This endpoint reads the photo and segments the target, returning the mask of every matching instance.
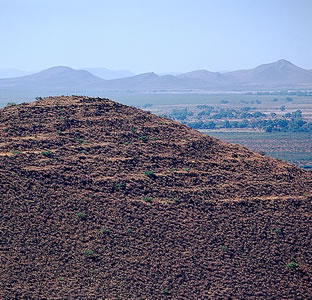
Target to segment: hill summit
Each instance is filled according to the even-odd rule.
[[[308,298],[312,291],[311,278],[312,273],[310,244],[311,198],[312,175],[287,163],[264,156],[237,145],[227,144],[173,121],[105,99],[73,96],[69,97],[49,97],[32,103],[6,107],[0,110],[0,129],[1,145],[0,160],[2,248],[0,252],[2,265],[0,298],[48,298],[161,299],[254,298],[258,299],[281,298]]]

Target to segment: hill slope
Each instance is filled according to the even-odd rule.
[[[257,299],[284,298],[308,298],[312,291],[311,242],[311,174],[286,163],[262,156],[242,147],[225,143],[192,130],[178,123],[105,99],[73,96],[48,98],[32,103],[0,109],[1,150],[0,154],[1,212],[1,230],[2,236],[0,256],[2,267],[0,289],[0,298],[50,298],[164,299],[251,298]]]

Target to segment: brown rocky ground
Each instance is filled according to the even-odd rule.
[[[225,143],[190,129],[178,123],[105,99],[73,96],[48,98],[29,104],[7,107],[0,110],[0,222],[1,242],[0,299],[277,299],[309,299],[312,294],[312,239],[311,174],[292,165],[266,157],[239,146]]]

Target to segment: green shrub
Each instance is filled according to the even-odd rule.
[[[75,215],[77,215],[77,217],[83,220],[85,220],[87,218],[86,213],[82,212],[79,212]]]
[[[150,177],[154,177],[155,175],[156,174],[152,171],[144,171],[144,175]]]
[[[10,152],[13,154],[21,154],[22,152],[18,150],[14,150]]]
[[[42,151],[41,154],[46,157],[51,157],[52,156],[52,152],[50,151]]]
[[[18,105],[14,102],[9,102],[8,101],[7,106],[15,106]]]
[[[291,263],[287,263],[286,267],[287,265],[287,268],[292,269],[298,268],[296,267],[298,266],[297,263],[293,262],[289,262]]]
[[[140,136],[139,139],[140,140],[144,142],[147,142],[149,139],[147,135],[144,134]]]
[[[120,182],[122,183],[117,183],[115,186],[115,188],[120,190],[121,189],[125,189],[126,185],[127,184]]]
[[[102,228],[101,231],[102,233],[109,234],[110,233],[110,229],[106,228]]]
[[[164,295],[168,295],[169,293],[170,292],[166,289],[162,289],[161,293]]]
[[[223,245],[221,247],[222,252],[226,252],[227,250],[227,246]]]
[[[58,281],[64,281],[66,279],[63,277],[58,277]]]
[[[87,249],[89,250],[86,250],[83,252],[85,256],[86,255],[87,257],[91,257],[95,255],[95,252],[93,250]]]
[[[147,197],[145,196],[141,199],[144,201],[150,203],[154,200],[153,199],[152,197]]]
[[[277,228],[276,228],[273,230],[275,234],[280,235],[281,233],[281,229]]]

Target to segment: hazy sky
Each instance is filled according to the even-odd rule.
[[[262,63],[272,62],[281,58],[285,58],[302,67],[312,69],[312,0],[0,0],[0,68],[16,68],[28,70],[42,69],[58,65],[67,65],[75,68],[84,67],[106,67],[112,69],[128,69],[138,73],[151,71],[160,72],[175,71],[179,72],[203,69],[214,71],[230,70],[254,67]]]

